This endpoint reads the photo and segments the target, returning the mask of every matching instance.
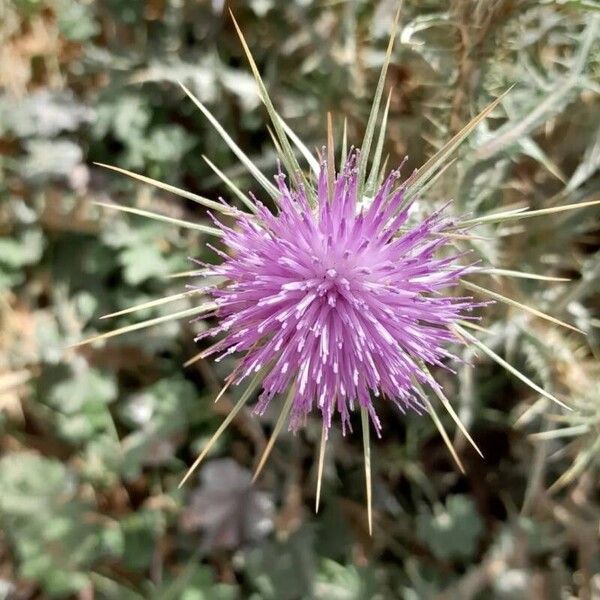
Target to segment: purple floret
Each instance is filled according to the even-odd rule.
[[[371,398],[385,396],[403,410],[424,408],[416,382],[437,386],[421,364],[444,366],[444,361],[453,355],[446,349],[450,343],[460,341],[450,327],[476,305],[471,299],[451,296],[450,289],[471,267],[460,263],[461,255],[449,246],[449,238],[443,235],[453,223],[438,210],[414,226],[407,225],[411,204],[404,201],[405,191],[399,184],[399,171],[391,173],[368,205],[363,208],[357,197],[357,153],[353,153],[334,183],[330,199],[327,184],[327,166],[323,163],[314,199],[303,189],[289,189],[282,174],[278,175],[277,215],[259,202],[256,215],[239,214],[234,229],[219,223],[229,254],[222,254],[224,262],[210,271],[227,279],[224,285],[212,291],[218,306],[219,324],[199,337],[224,335],[206,354],[245,353],[236,375],[238,383],[261,368],[267,369],[256,411],[263,412],[274,397],[295,385],[290,426],[297,429],[316,405],[329,428],[336,409],[340,413],[344,430],[349,423],[350,412],[357,405],[366,408],[378,433],[381,427]]]

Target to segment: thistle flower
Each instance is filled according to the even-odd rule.
[[[217,400],[232,383],[251,379],[242,395],[182,480],[183,484],[255,391],[263,386],[257,407],[260,413],[281,394],[285,394],[282,410],[256,471],[256,478],[291,412],[290,427],[299,428],[313,409],[321,411],[323,423],[318,469],[316,503],[318,508],[327,431],[337,410],[344,430],[349,426],[349,411],[358,407],[361,414],[369,529],[372,525],[369,423],[380,433],[381,428],[373,399],[383,395],[399,407],[429,413],[460,470],[462,465],[425,389],[432,391],[473,447],[481,454],[427,365],[447,368],[453,343],[469,344],[489,357],[539,394],[566,408],[563,403],[510,364],[479,338],[470,311],[480,304],[454,287],[510,305],[535,316],[579,332],[574,326],[464,278],[469,275],[557,280],[552,277],[503,269],[467,258],[465,248],[474,238],[469,231],[481,225],[508,222],[598,204],[597,200],[536,210],[519,208],[461,220],[449,218],[442,208],[419,220],[410,220],[413,203],[442,173],[450,155],[472,130],[497,107],[503,96],[491,103],[409,178],[400,185],[398,169],[386,177],[380,169],[390,97],[382,112],[380,107],[397,24],[395,20],[361,148],[347,155],[347,138],[344,126],[340,173],[335,177],[333,131],[329,117],[326,150],[319,161],[276,112],[240,29],[233,20],[273,126],[275,145],[290,182],[280,170],[275,186],[242,151],[205,106],[182,83],[182,87],[261,186],[275,209],[244,193],[207,159],[209,165],[250,212],[243,211],[117,167],[101,165],[234,218],[230,226],[213,217],[216,226],[179,220],[138,209],[107,204],[103,206],[189,228],[223,239],[227,252],[214,249],[223,261],[216,266],[204,265],[203,275],[218,275],[225,283],[212,289],[202,285],[196,291],[211,293],[213,299],[186,310],[124,327],[85,340],[81,345],[177,318],[217,316],[217,324],[198,338],[215,337],[215,343],[186,363],[212,355],[242,354],[241,362],[227,380]],[[178,300],[191,292],[183,292],[114,313],[110,317]],[[296,151],[306,160],[311,172],[302,170],[296,157]],[[377,123],[380,133],[372,151]]]
[[[323,160],[313,205],[305,188],[289,189],[281,172],[278,176],[277,214],[257,201],[257,215],[239,214],[234,228],[217,223],[230,254],[217,251],[224,261],[203,274],[224,277],[225,286],[213,288],[219,324],[197,337],[220,336],[219,340],[202,355],[244,353],[236,383],[267,367],[256,412],[263,413],[274,397],[291,390],[284,411],[291,410],[291,427],[297,429],[315,407],[321,412],[325,428],[331,427],[333,413],[339,412],[344,432],[350,423],[350,412],[355,405],[367,411],[378,435],[382,429],[371,397],[386,396],[400,408],[427,409],[415,382],[437,386],[422,364],[444,366],[443,360],[451,356],[446,346],[458,338],[450,327],[473,306],[472,299],[448,296],[448,288],[457,284],[461,275],[471,268],[460,264],[461,253],[454,251],[442,258],[439,252],[450,244],[442,234],[453,225],[439,210],[412,227],[406,227],[411,204],[404,202],[405,187],[395,187],[401,173],[392,171],[368,207],[361,208],[357,192],[359,155],[352,152],[336,180],[328,187],[327,162]]]

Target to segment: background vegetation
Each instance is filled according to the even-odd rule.
[[[237,389],[215,406],[212,401],[232,363],[207,361],[181,366],[195,351],[192,325],[184,318],[76,350],[67,347],[92,334],[171,312],[172,305],[101,322],[101,315],[184,289],[187,280],[169,275],[191,268],[188,257],[208,255],[202,234],[99,209],[92,201],[113,201],[182,218],[205,218],[195,205],[93,166],[92,161],[114,164],[214,198],[226,192],[202,156],[206,155],[246,190],[254,186],[217,135],[175,84],[181,79],[208,105],[234,139],[271,175],[276,167],[265,115],[222,0],[5,0],[0,6],[0,556],[0,598],[351,600],[401,598],[600,598],[599,516],[600,386],[598,321],[600,229],[596,207],[522,222],[519,226],[481,228],[480,250],[497,266],[570,278],[564,283],[498,279],[494,288],[576,324],[587,336],[561,330],[501,305],[486,310],[485,342],[575,409],[568,414],[547,403],[484,357],[466,351],[472,366],[459,366],[457,378],[440,373],[448,394],[486,456],[482,461],[459,435],[455,440],[468,473],[458,474],[430,420],[380,406],[385,436],[373,446],[375,535],[367,536],[360,436],[333,435],[326,459],[322,510],[313,514],[319,423],[315,419],[300,436],[283,435],[258,485],[251,487],[248,479],[274,420],[242,413],[192,484],[178,491],[178,480],[234,401]],[[459,210],[475,214],[521,202],[536,208],[600,198],[600,48],[596,0],[406,0],[388,82],[392,95],[386,150],[393,166],[409,153],[409,169],[418,166],[478,111],[514,82],[514,90],[460,150],[454,163],[428,192],[431,203],[454,197]],[[332,111],[338,133],[346,115],[351,139],[359,143],[397,1],[242,0],[231,2],[279,110],[311,148],[325,143],[325,112]]]

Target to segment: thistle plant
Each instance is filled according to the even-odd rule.
[[[239,361],[216,400],[233,384],[246,383],[241,397],[183,478],[183,485],[242,407],[260,390],[256,411],[261,414],[269,405],[282,404],[278,420],[254,475],[259,475],[285,422],[294,430],[302,426],[311,412],[321,412],[322,432],[318,466],[316,505],[318,510],[326,442],[337,413],[344,433],[350,429],[350,413],[356,409],[361,416],[369,529],[372,525],[370,430],[382,433],[376,407],[383,402],[393,402],[401,411],[412,410],[430,414],[459,469],[464,468],[434,407],[439,401],[477,452],[481,453],[434,376],[432,368],[452,369],[452,361],[460,360],[452,348],[465,344],[489,357],[543,397],[567,409],[560,399],[534,382],[479,339],[477,319],[490,302],[501,302],[571,330],[579,329],[544,312],[487,288],[477,277],[515,277],[552,280],[557,278],[499,268],[477,253],[478,227],[509,222],[597,204],[598,200],[534,210],[522,206],[475,217],[455,213],[452,204],[430,211],[422,200],[448,165],[453,151],[501,102],[507,91],[478,114],[421,167],[403,180],[399,168],[388,173],[383,153],[390,98],[383,104],[383,90],[399,18],[395,19],[361,147],[349,148],[347,129],[343,129],[341,148],[335,149],[332,119],[328,115],[325,147],[315,156],[279,115],[272,102],[240,28],[235,25],[271,121],[274,143],[282,167],[273,182],[261,172],[205,107],[183,84],[180,85],[263,189],[261,199],[245,193],[215,166],[211,166],[241,205],[214,201],[114,166],[103,166],[206,206],[213,224],[184,221],[137,209],[108,204],[103,206],[197,230],[224,242],[222,248],[213,247],[220,264],[198,264],[190,290],[130,308],[127,312],[171,302],[190,294],[199,299],[195,307],[99,335],[82,343],[103,339],[176,318],[215,319],[214,324],[198,336],[197,341],[212,341],[189,361],[239,354]]]

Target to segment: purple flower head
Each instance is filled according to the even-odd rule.
[[[378,433],[381,427],[372,398],[384,396],[401,408],[425,409],[417,383],[437,386],[423,365],[441,365],[451,355],[446,346],[458,340],[450,327],[475,305],[470,299],[451,296],[450,289],[469,268],[459,263],[460,254],[451,249],[444,233],[452,223],[438,210],[414,226],[407,225],[412,204],[406,201],[398,170],[391,173],[368,204],[357,197],[359,153],[352,153],[332,185],[327,184],[327,165],[323,162],[316,190],[287,187],[283,173],[276,177],[279,192],[276,215],[258,201],[256,215],[239,214],[234,228],[218,223],[229,252],[210,273],[224,277],[227,283],[213,290],[220,324],[198,337],[223,335],[205,354],[245,353],[236,374],[237,382],[264,368],[265,374],[256,411],[262,413],[274,397],[291,389],[291,427],[297,429],[315,407],[320,410],[326,427],[330,427],[334,411],[339,411],[344,431],[349,424],[351,412],[357,405],[367,410]]]

